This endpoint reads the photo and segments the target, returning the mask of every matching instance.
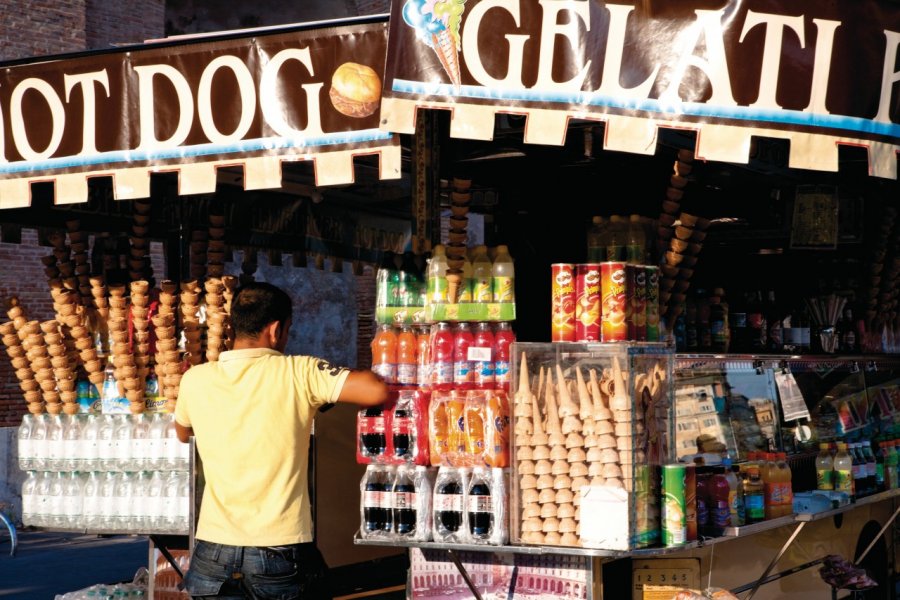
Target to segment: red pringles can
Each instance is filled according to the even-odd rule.
[[[602,342],[623,341],[628,340],[628,327],[627,320],[628,312],[626,262],[613,261],[600,263],[601,283],[601,310]]]
[[[575,308],[576,304],[575,275],[574,265],[566,263],[551,264],[552,281],[551,328],[551,342],[570,342],[575,341]]]
[[[600,277],[600,268],[599,263],[576,264],[575,271],[576,281],[575,286],[576,294],[575,317],[575,340],[579,342],[601,342]]]
[[[644,266],[646,273],[646,341],[655,342],[659,341],[660,334],[659,329],[660,318],[659,303],[659,276],[660,270],[658,266]]]
[[[636,341],[647,341],[647,314],[646,310],[647,298],[646,269],[643,265],[629,264],[626,266],[627,286],[626,292],[630,310],[628,316],[628,339]]]

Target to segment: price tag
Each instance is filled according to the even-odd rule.
[[[784,421],[790,421],[804,418],[809,419],[810,415],[805,401],[792,373],[777,372],[775,375],[775,381],[778,389],[781,406]]]
[[[698,558],[690,559],[650,559],[634,560],[632,573],[633,587],[633,600],[670,600],[678,590],[687,588],[698,589],[700,578],[700,562]]]

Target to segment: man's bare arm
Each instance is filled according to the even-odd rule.
[[[338,397],[338,402],[344,402],[367,406],[374,406],[384,403],[388,397],[388,387],[374,372],[366,370],[350,371],[345,381]]]
[[[192,427],[184,427],[175,420],[175,425],[177,436],[180,441],[184,443],[188,443],[190,437],[194,435]]]

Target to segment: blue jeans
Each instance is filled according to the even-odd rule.
[[[313,543],[271,547],[245,547],[224,545],[197,540],[188,571],[184,578],[183,589],[194,598],[244,599],[265,600],[331,599],[327,579],[327,567],[321,554]]]

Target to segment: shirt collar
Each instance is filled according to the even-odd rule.
[[[233,350],[222,352],[218,358],[219,362],[223,362],[231,360],[245,359],[260,358],[264,356],[282,356],[282,353],[270,348],[247,348],[245,349]]]

